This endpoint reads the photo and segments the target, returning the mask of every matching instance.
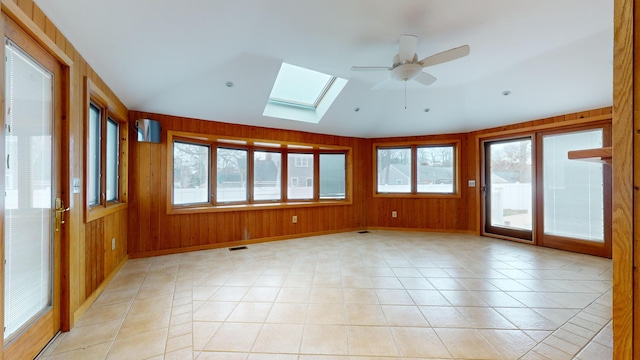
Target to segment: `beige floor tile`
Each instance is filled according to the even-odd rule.
[[[347,304],[345,307],[347,324],[352,325],[387,325],[387,321],[380,305],[366,304]]]
[[[380,304],[391,305],[415,305],[415,304],[412,298],[406,290],[394,289],[376,289],[376,293],[378,297]]]
[[[189,348],[185,348],[169,352],[169,351],[166,352],[163,360],[187,360],[194,359],[194,353],[192,349],[193,348],[187,347]]]
[[[298,355],[284,354],[268,354],[256,353],[252,353],[248,356],[247,360],[298,360]]]
[[[234,351],[249,352],[254,344],[256,338],[263,324],[247,323],[236,323],[224,322],[205,346],[203,350],[208,351]]]
[[[447,300],[450,303],[454,306],[472,306],[485,307],[490,306],[482,300],[472,291],[455,291],[441,290],[440,292]]]
[[[481,329],[516,329],[515,325],[492,308],[480,307],[457,307],[457,310],[471,323],[474,328]]]
[[[172,306],[173,298],[172,294],[167,294],[143,299],[136,299],[132,304],[130,309],[130,313],[137,314],[142,314],[155,313],[163,310],[170,309]]]
[[[430,290],[434,289],[433,285],[426,279],[421,277],[404,277],[398,279],[404,288],[408,290],[412,289],[417,290]]]
[[[279,288],[273,287],[252,287],[242,299],[243,302],[274,302],[279,292]]]
[[[348,354],[349,350],[347,336],[347,330],[346,326],[338,325],[311,325],[307,324],[304,329],[301,346],[300,354]]]
[[[115,320],[97,324],[73,328],[57,346],[53,349],[52,354],[53,355],[94,345],[114,340],[119,329],[122,323],[122,320]]]
[[[592,342],[587,345],[575,358],[582,360],[603,359],[611,359],[613,356],[613,351],[611,347],[605,346],[598,343]]]
[[[470,235],[373,231],[367,234],[347,233],[252,245],[248,251],[234,252],[218,249],[129,261],[69,333],[64,333],[49,346],[39,359],[84,357],[101,359],[113,342],[112,359],[125,349],[151,342],[136,358],[148,355],[147,360],[163,359],[290,360],[350,360],[431,359],[438,357],[521,359],[571,358],[572,354],[583,348],[580,359],[611,359],[611,261]],[[144,337],[157,331],[161,340]]]
[[[121,339],[139,334],[161,329],[165,329],[169,327],[169,322],[171,314],[170,310],[165,310],[155,313],[151,316],[148,314],[139,314],[141,315],[130,314],[125,318],[119,331],[116,339]]]
[[[267,353],[282,353],[286,354],[291,353],[297,354],[300,350],[300,346],[303,333],[303,325],[283,324],[265,324],[260,332],[252,349],[252,352]]]
[[[237,304],[236,302],[207,301],[205,302],[193,312],[193,321],[222,321],[226,320],[231,313],[235,308]]]
[[[138,290],[137,288],[132,289],[118,290],[111,290],[109,285],[106,290],[100,295],[92,307],[97,307],[115,304],[120,303],[129,303],[134,300]]]
[[[472,329],[450,329],[436,328],[435,331],[450,353],[454,358],[469,359],[500,359],[503,355],[489,343],[481,334],[478,330]]]
[[[425,327],[429,326],[427,321],[417,306],[391,305],[383,305],[382,309],[386,318],[387,323],[391,326],[404,326]]]
[[[192,339],[193,347],[195,351],[200,351],[204,349],[206,345],[217,331],[223,323],[221,322],[199,322],[195,321],[197,322],[193,322],[193,326]]]
[[[348,330],[349,348],[349,353],[355,355],[391,356],[398,356],[399,354],[392,335],[388,327],[362,326],[350,326],[346,329]]]
[[[96,360],[105,359],[110,348],[113,342],[110,341],[103,343],[85,347],[51,356],[46,358],[48,360],[81,360],[92,359]]]
[[[344,303],[344,297],[342,288],[324,287],[315,287],[311,289],[310,298],[309,303]]]
[[[459,328],[468,328],[472,327],[471,323],[454,307],[423,306],[419,307],[419,308],[431,326],[435,328],[439,327],[446,328],[450,327]]]
[[[342,325],[346,324],[345,308],[344,304],[315,304],[311,303],[308,307],[307,320],[305,321],[309,324],[323,324]]]
[[[273,303],[246,302],[242,302],[237,304],[235,308],[231,313],[227,319],[227,321],[236,322],[257,322],[261,323],[265,321],[270,310]]]
[[[400,353],[404,357],[418,358],[422,357],[427,358],[432,358],[436,357],[449,358],[450,354],[433,329],[429,328],[396,327],[392,327],[391,330]]]
[[[527,308],[496,308],[497,311],[519,329],[524,330],[553,330],[557,329],[558,325],[531,309]]]
[[[449,302],[439,291],[435,290],[408,290],[408,292],[413,301],[416,305],[437,306],[452,306]]]
[[[298,324],[304,324],[306,321],[308,305],[307,303],[274,303],[266,320],[267,323]]]
[[[343,289],[344,303],[347,304],[378,304],[379,302],[375,290],[371,289]]]
[[[535,346],[538,343],[532,339],[525,332],[518,330],[493,330],[481,329],[480,332],[493,346],[496,349],[502,354],[505,359],[518,359],[525,354]]]
[[[167,338],[167,329],[161,329],[116,340],[109,351],[107,359],[128,360],[146,359],[155,356],[164,354]]]
[[[218,289],[209,299],[209,301],[241,301],[245,294],[249,291],[250,287],[240,286],[225,286]]]
[[[200,352],[196,358],[198,360],[247,360],[249,353],[226,352],[205,352]]]
[[[281,287],[275,302],[301,303],[305,303],[309,302],[310,295],[311,289],[310,287]]]
[[[79,327],[96,324],[109,321],[118,320],[123,320],[129,311],[132,302],[127,302],[125,303],[119,303],[102,306],[91,306],[82,316],[75,326]]]

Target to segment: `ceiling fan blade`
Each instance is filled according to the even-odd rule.
[[[433,84],[437,79],[437,78],[429,74],[424,72],[421,72],[413,79],[420,83],[427,86]]]
[[[399,48],[399,58],[400,62],[407,61],[412,62],[416,49],[417,45],[417,36],[413,35],[403,35],[400,37]]]
[[[468,45],[464,45],[459,47],[448,50],[425,58],[417,62],[424,67],[431,66],[454,60],[469,55],[470,51],[470,47]]]
[[[386,79],[372,87],[372,90],[378,90],[386,88],[392,82],[391,78],[388,78]]]
[[[376,71],[387,70],[391,70],[391,67],[383,66],[352,66],[351,69],[353,71]]]

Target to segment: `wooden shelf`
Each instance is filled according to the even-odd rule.
[[[611,165],[612,161],[612,148],[610,147],[601,148],[580,150],[568,151],[568,158],[572,160],[579,160],[597,162],[603,163]]]

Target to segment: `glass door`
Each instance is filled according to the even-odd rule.
[[[516,239],[532,241],[533,217],[533,209],[532,202],[533,198],[532,179],[533,170],[532,157],[532,137],[523,137],[523,138],[489,141],[484,142],[484,162],[485,166],[484,177],[484,218],[485,222],[484,233],[498,235]]]
[[[542,194],[538,217],[540,225],[538,229],[538,242],[544,246],[608,257],[612,256],[609,235],[611,207],[610,199],[611,183],[611,168],[603,163],[567,159],[567,153],[572,150],[599,148],[605,146],[605,140],[610,138],[609,126],[595,128],[590,128],[567,132],[542,134],[538,135],[539,153],[538,157],[541,162],[541,169],[538,173],[538,192]]]
[[[29,40],[6,18],[7,28],[4,32],[12,38],[5,38],[5,61],[4,154],[5,158],[3,163],[5,184],[4,213],[4,338],[4,359],[23,358],[33,358],[46,343],[53,337],[60,327],[60,309],[59,300],[60,290],[59,271],[60,247],[59,224],[54,220],[60,219],[62,204],[56,197],[59,189],[60,144],[54,136],[59,135],[59,111],[55,107],[54,95],[58,90],[54,75],[59,69],[59,64],[40,48],[29,44]],[[30,49],[28,53],[22,49]]]

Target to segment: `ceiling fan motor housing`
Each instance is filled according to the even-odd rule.
[[[407,64],[399,65],[392,69],[390,75],[391,78],[397,80],[406,81],[412,79],[418,75],[422,71],[422,67],[420,64],[412,63]]]

